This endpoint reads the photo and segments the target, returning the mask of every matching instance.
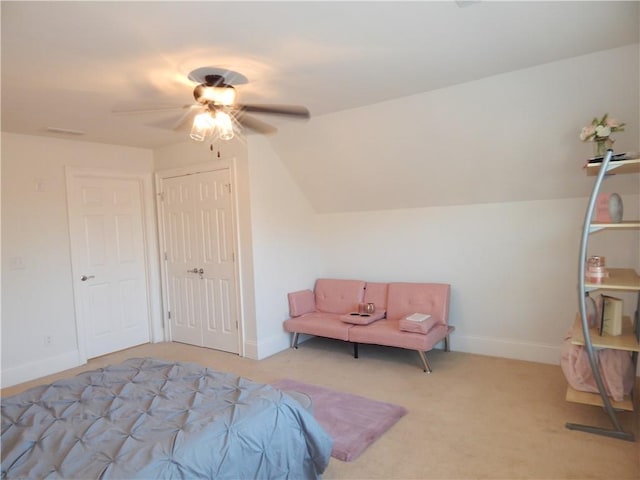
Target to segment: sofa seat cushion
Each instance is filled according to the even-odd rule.
[[[414,350],[427,351],[432,349],[434,345],[446,338],[446,337],[453,328],[445,325],[439,324],[435,325],[427,334],[409,332],[399,330],[399,319],[383,319],[365,326],[355,325],[349,330],[349,335],[348,340],[355,343],[372,344],[390,346]]]
[[[325,279],[317,279],[314,290],[316,310],[323,312],[338,314],[344,314],[358,310],[358,305],[364,301],[365,281],[355,280]]]
[[[317,313],[313,312],[297,317],[289,319],[284,322],[284,327],[287,332],[294,333],[301,333],[348,341],[349,337],[349,330],[353,325],[345,323],[341,320],[341,315],[337,314]]]

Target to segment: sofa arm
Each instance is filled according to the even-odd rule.
[[[288,294],[289,312],[291,317],[298,317],[304,314],[316,311],[315,300],[315,294],[310,290],[302,290],[300,291],[292,292]]]

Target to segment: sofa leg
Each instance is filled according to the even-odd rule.
[[[353,355],[355,359],[359,358],[358,353],[358,343],[354,342],[353,343]]]
[[[292,348],[297,349],[298,347],[298,342],[299,334],[298,332],[294,332],[293,334],[292,341]]]
[[[450,350],[450,344],[449,335],[447,335],[444,340],[444,350],[445,352],[449,352]]]
[[[420,357],[423,367],[424,372],[429,373],[429,375],[432,371],[430,366],[427,360],[425,352],[419,350],[417,351]]]

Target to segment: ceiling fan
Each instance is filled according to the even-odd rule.
[[[209,137],[218,138],[222,140],[229,140],[233,138],[236,130],[243,127],[262,134],[269,134],[278,131],[275,127],[257,118],[251,114],[265,114],[278,115],[302,119],[310,119],[310,112],[306,107],[294,105],[252,104],[238,103],[236,89],[221,73],[219,69],[205,68],[195,70],[189,75],[190,79],[201,82],[194,87],[193,94],[196,104],[179,107],[189,109],[175,121],[171,127],[174,130],[181,130],[191,122],[191,129],[190,136],[193,140],[202,141]],[[243,75],[227,71],[228,76],[244,79]]]

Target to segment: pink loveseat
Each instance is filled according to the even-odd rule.
[[[284,322],[285,330],[293,334],[292,347],[297,348],[300,333],[337,339],[354,343],[354,357],[358,358],[358,343],[374,344],[417,350],[425,372],[432,372],[425,353],[443,340],[445,351],[449,351],[449,335],[454,329],[448,322],[450,294],[450,285],[438,283],[374,283],[357,280],[318,279],[313,290],[305,290],[289,293],[288,298],[291,318]],[[359,305],[373,303],[375,307],[373,314],[358,314]],[[419,322],[413,322],[406,319],[414,313],[430,315],[429,319]]]

